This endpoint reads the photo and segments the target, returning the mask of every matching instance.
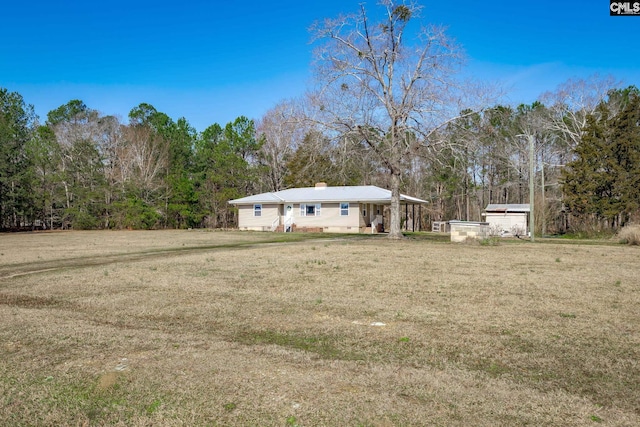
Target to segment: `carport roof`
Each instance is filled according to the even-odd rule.
[[[375,186],[333,186],[317,187],[295,188],[274,192],[263,193],[232,200],[229,201],[230,204],[237,205],[261,203],[291,203],[320,202],[358,202],[388,204],[391,202],[391,191]],[[399,199],[405,203],[422,204],[427,203],[427,201],[417,198],[401,194]]]

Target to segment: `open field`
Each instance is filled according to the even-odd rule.
[[[627,246],[513,242],[490,246],[459,244],[417,238],[396,242],[374,236],[352,237],[192,231],[31,233],[0,235],[0,425],[13,426],[295,426],[494,426],[499,425],[640,426],[640,248]]]

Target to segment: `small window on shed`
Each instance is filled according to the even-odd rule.
[[[349,203],[344,202],[340,204],[340,215],[343,216],[348,216],[349,214]]]
[[[254,216],[256,217],[260,217],[261,215],[262,209],[262,205],[260,204],[255,204],[254,207]]]

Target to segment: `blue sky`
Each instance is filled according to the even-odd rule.
[[[246,1],[241,2],[195,1],[170,2],[159,0],[92,2],[34,0],[5,2],[0,34],[0,87],[19,92],[44,122],[47,112],[73,99],[81,99],[91,108],[126,119],[128,111],[144,101],[175,119],[183,116],[200,132],[213,123],[226,124],[242,114],[257,120],[280,100],[299,96],[303,93],[311,75],[312,50],[308,28],[316,20],[357,11],[362,0]],[[469,57],[465,72],[482,80],[499,81],[509,91],[504,103],[532,103],[538,96],[570,78],[612,74],[626,85],[640,85],[640,17],[609,17],[609,3],[605,0],[563,1],[482,1],[461,0],[453,2],[422,0],[424,22],[446,25],[449,35],[462,45]],[[376,6],[374,0],[365,2],[370,10]]]

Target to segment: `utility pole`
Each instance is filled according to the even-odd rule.
[[[546,212],[545,189],[545,181],[544,168],[545,164],[544,163],[544,158],[541,163],[541,173],[542,189],[541,187],[542,193],[541,192],[542,198],[542,236],[544,237],[546,234]]]
[[[535,170],[534,168],[535,164],[535,160],[534,139],[533,135],[528,135],[529,141],[530,170],[529,184],[530,196],[530,210],[529,217],[530,239],[533,243],[535,239],[534,234],[535,227],[534,216],[534,206]]]

